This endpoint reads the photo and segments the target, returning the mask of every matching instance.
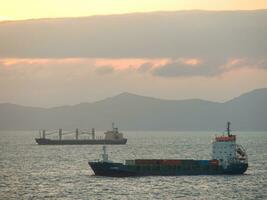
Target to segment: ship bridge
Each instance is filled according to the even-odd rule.
[[[218,160],[219,160],[220,164],[221,165],[226,168],[226,167],[232,163],[239,163],[244,162],[242,163],[247,163],[247,155],[245,149],[240,145],[236,144],[236,135],[232,135],[231,133],[230,126],[230,122],[228,122],[227,125],[227,135],[225,136],[219,136],[215,137],[215,139],[212,144],[212,158]]]

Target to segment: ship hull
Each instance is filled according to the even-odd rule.
[[[212,166],[192,165],[188,165],[184,166],[178,165],[166,166],[162,165],[137,165],[139,164],[131,165],[127,165],[120,163],[96,162],[88,162],[89,165],[97,176],[121,177],[140,176],[171,176],[194,175],[211,175],[238,174],[242,174],[248,169],[248,164],[244,163],[240,163],[231,165],[225,169],[219,166]]]
[[[98,139],[92,140],[55,140],[39,138],[36,138],[35,141],[40,145],[101,145],[105,144],[110,145],[122,145],[126,144],[127,140],[128,139],[114,140],[103,140],[105,139],[97,140]]]

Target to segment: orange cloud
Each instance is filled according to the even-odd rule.
[[[49,59],[37,58],[33,59],[23,58],[4,58],[0,60],[0,68],[5,70],[17,72],[17,69],[23,67],[23,69],[30,68],[34,71],[41,71],[45,68],[49,67],[54,70],[60,70],[65,69],[66,71],[72,68],[76,74],[80,74],[79,69],[83,68],[88,69],[88,73],[96,72],[101,75],[109,73],[118,72],[128,73],[133,72],[139,72],[162,75],[163,71],[166,76],[174,77],[186,75],[187,76],[199,76],[216,75],[221,74],[227,71],[234,70],[238,68],[262,68],[266,69],[266,59],[256,60],[251,60],[244,58],[234,58],[230,59],[224,63],[214,62],[208,60],[204,60],[200,58],[178,58],[173,60],[168,58],[157,58],[153,59],[149,58],[126,58],[122,59],[90,58],[53,58]]]
[[[35,59],[7,58],[3,58],[5,59],[0,59],[0,65],[2,65],[7,68],[16,67],[14,66],[23,65],[31,65],[29,66],[38,65],[43,65],[41,66],[50,65],[67,65],[71,64],[84,65],[88,65],[88,67],[100,67],[107,66],[111,67],[115,70],[124,70],[131,69],[138,70],[142,65],[146,63],[150,63],[153,67],[156,67],[165,64],[170,60],[166,58],[150,59],[141,59],[143,58],[137,59],[104,59],[82,58],[75,58],[45,59],[41,59],[37,58]]]
[[[182,62],[187,65],[194,66],[196,66],[202,63],[203,62],[199,59],[195,58],[187,58],[189,59],[182,58],[181,61]]]
[[[31,65],[38,64],[46,65],[47,64],[62,64],[77,63],[84,62],[89,59],[77,58],[72,58],[54,59],[42,59],[38,58],[32,59],[25,58],[27,59],[21,58],[3,58],[5,59],[0,59],[0,64],[1,64],[5,66],[11,66],[21,64]]]
[[[149,63],[154,66],[157,66],[165,64],[170,61],[169,60],[169,59],[164,58],[152,59],[145,59],[139,58],[141,59],[95,59],[95,65],[98,66],[111,66],[116,70],[135,69],[139,69],[143,64],[148,63]]]

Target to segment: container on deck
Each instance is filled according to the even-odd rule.
[[[182,165],[187,166],[188,165],[189,166],[198,164],[197,163],[197,161],[195,160],[181,160],[182,164]]]
[[[209,165],[209,160],[198,160],[197,162],[202,166],[206,166]]]
[[[135,162],[135,164],[144,165],[158,165],[162,164],[163,160],[155,159],[136,159]]]
[[[173,166],[176,165],[174,166],[181,165],[181,160],[163,160],[162,163],[162,165],[169,165]]]
[[[214,160],[209,160],[209,164],[214,166],[218,166],[219,164],[219,160],[213,159]]]

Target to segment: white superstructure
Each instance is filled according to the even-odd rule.
[[[227,136],[221,136],[215,137],[215,139],[212,144],[212,159],[214,159],[219,160],[220,164],[221,165],[225,168],[226,168],[230,165],[229,164],[242,162],[247,163],[247,155],[244,149],[241,145],[236,144],[236,136],[231,134],[230,131],[230,122],[228,122],[227,125]]]
[[[123,134],[118,131],[118,128],[115,128],[114,123],[112,123],[112,131],[107,131],[103,134],[105,134],[105,139],[108,140],[122,140],[123,138]]]

